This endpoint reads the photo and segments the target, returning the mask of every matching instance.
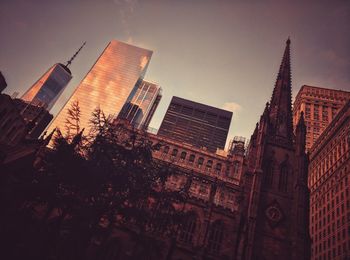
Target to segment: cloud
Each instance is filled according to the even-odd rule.
[[[223,109],[236,113],[240,112],[242,109],[241,105],[237,104],[239,103],[231,102],[227,102],[223,104],[222,109]]]
[[[132,43],[133,39],[131,35],[130,21],[131,17],[134,13],[136,5],[138,4],[138,0],[114,0],[114,4],[118,5],[119,15],[120,22],[124,31],[125,34],[128,40],[128,43]]]

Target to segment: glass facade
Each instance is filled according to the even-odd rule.
[[[32,104],[32,105],[45,107],[47,110],[51,109],[65,88],[68,84],[72,77],[70,70],[66,66],[62,64],[57,63],[50,68],[22,97],[22,100]]]
[[[114,117],[118,115],[133,89],[137,85],[142,81],[151,57],[152,51],[133,46],[128,44],[114,40],[109,43],[93,66],[78,86],[70,98],[61,110],[48,128],[48,133],[56,127],[58,127],[64,135],[66,133],[65,124],[68,110],[74,102],[78,101],[81,113],[80,118],[80,129],[85,128],[84,134],[89,134],[90,130],[90,120],[93,112],[96,108],[100,108],[105,114]]]
[[[232,117],[232,112],[213,107],[188,100],[177,97],[173,97],[158,132],[158,136],[163,136],[174,140],[180,142],[186,143],[200,148],[204,147],[212,152],[216,152],[217,148],[224,149]]]
[[[143,81],[139,84],[137,84],[129,96],[128,100],[124,105],[118,117],[126,119],[134,126],[139,129],[146,129],[155,111],[156,106],[158,105],[161,98],[161,87],[156,84],[147,81]]]

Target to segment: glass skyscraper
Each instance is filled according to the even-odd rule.
[[[161,87],[154,83],[143,81],[139,84],[137,84],[129,96],[128,100],[124,105],[118,117],[126,119],[134,126],[139,129],[145,129],[147,128],[160,101],[161,97]]]
[[[80,129],[85,128],[84,134],[88,134],[91,128],[90,121],[93,112],[96,108],[100,108],[106,115],[117,116],[121,110],[135,86],[141,83],[146,71],[153,52],[149,50],[141,48],[117,41],[113,39],[107,46],[85,77],[81,82],[48,128],[48,133],[56,127],[58,127],[64,135],[66,132],[65,125],[68,109],[71,108],[73,103],[78,102],[81,111],[80,120]]]
[[[54,65],[25,93],[24,94],[21,99],[31,104],[31,105],[40,106],[50,110],[53,106],[69,82],[72,78],[72,74],[68,67],[60,63]]]

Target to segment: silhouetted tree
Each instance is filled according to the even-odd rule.
[[[106,117],[99,108],[94,111],[90,122],[91,130],[88,140],[84,146],[85,136],[79,126],[80,109],[76,101],[70,114],[74,134],[70,136],[63,136],[58,128],[52,149],[49,149],[40,162],[40,167],[36,169],[29,169],[20,176],[4,185],[0,183],[0,191],[6,191],[6,199],[1,197],[2,208],[5,208],[0,225],[1,239],[10,238],[7,242],[7,251],[12,258],[59,259],[87,259],[87,253],[93,241],[98,241],[101,246],[98,250],[97,260],[103,253],[117,227],[129,230],[134,249],[131,256],[136,260],[143,256],[147,259],[158,258],[164,246],[159,237],[164,238],[174,233],[184,214],[176,208],[183,200],[184,194],[166,189],[166,179],[176,170],[170,165],[153,160],[152,150],[160,144],[153,145],[146,132],[139,132],[127,125],[112,121],[110,117]],[[112,255],[118,251],[112,251]]]

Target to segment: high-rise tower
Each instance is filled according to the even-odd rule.
[[[148,126],[152,118],[156,108],[160,101],[161,97],[161,88],[159,85],[143,80],[140,84],[136,85],[122,109],[118,116],[119,118],[123,118],[128,120],[133,126],[139,129],[146,129]]]
[[[49,110],[53,107],[55,103],[66,87],[72,78],[71,72],[69,68],[70,64],[85,44],[85,42],[66,64],[57,63],[50,68],[34,85],[25,92],[21,99],[32,105],[37,106],[43,107]]]
[[[101,109],[106,115],[117,116],[125,103],[131,92],[137,84],[140,84],[144,76],[152,54],[152,51],[134,46],[114,40],[109,43],[95,63],[64,106],[49,126],[48,131],[49,132],[58,127],[64,135],[66,132],[65,125],[69,110],[74,103],[78,104],[81,112],[80,119],[80,129],[85,128],[84,133],[88,134],[91,128],[90,121],[93,111],[97,108]]]
[[[195,147],[207,149],[212,152],[216,152],[217,148],[224,149],[232,117],[232,112],[192,101],[174,96],[171,101],[158,132],[158,135],[164,137],[192,145]]]
[[[247,160],[248,167],[246,175],[252,175],[252,186],[249,194],[247,224],[247,238],[245,246],[245,259],[309,259],[309,250],[310,244],[308,230],[308,202],[309,194],[307,184],[307,158],[305,152],[306,129],[304,119],[302,114],[296,127],[295,136],[293,132],[291,98],[290,40],[288,38],[270,104],[267,103],[264,111],[251,138]]]
[[[338,112],[350,98],[350,92],[339,90],[303,85],[299,91],[294,102],[293,109],[293,115],[294,125],[296,125],[300,117],[301,112],[303,111],[307,128],[306,147],[309,150],[332,120],[336,116]]]

